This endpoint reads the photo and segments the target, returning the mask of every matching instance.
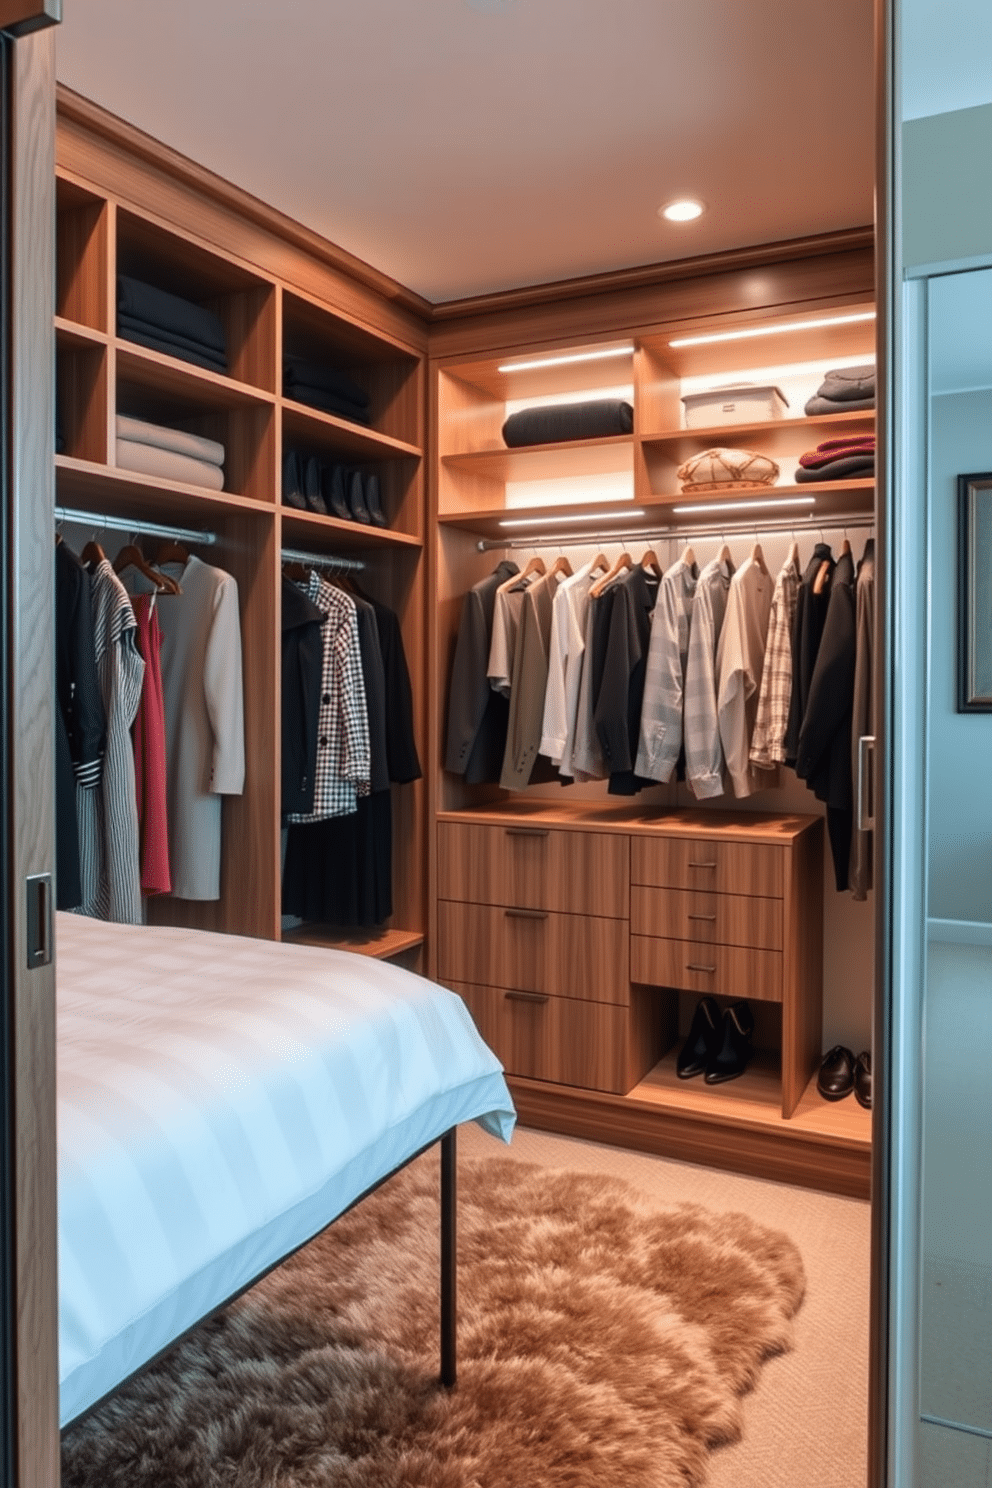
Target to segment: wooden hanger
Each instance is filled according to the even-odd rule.
[[[171,577],[162,573],[147,562],[137,545],[132,543],[121,549],[114,561],[114,572],[120,576],[126,568],[132,567],[150,582],[154,584],[156,592],[174,595],[181,593],[179,584]]]
[[[841,545],[840,556],[844,556],[851,555],[852,551],[850,543],[846,536],[845,537]]]
[[[629,553],[623,551],[606,574],[593,585],[590,591],[590,598],[597,598],[609,584],[625,569],[632,569],[633,561]]]
[[[80,561],[83,566],[95,565],[105,561],[105,555],[103,549],[95,539],[91,539],[84,547],[80,556]]]
[[[544,575],[546,571],[544,561],[539,555],[534,555],[528,562],[523,570],[514,575],[498,587],[497,594],[504,592],[529,579],[535,573]]]
[[[310,570],[300,561],[288,561],[283,563],[282,570],[284,577],[293,582],[304,583],[309,580]]]
[[[563,574],[567,577],[573,577],[573,572],[572,567],[567,555],[562,554],[556,559],[549,572],[549,576],[554,576],[559,574]]]
[[[752,549],[751,556],[751,560],[761,571],[767,578],[768,570],[764,558],[763,551],[759,542],[755,542]]]
[[[155,560],[156,564],[160,567],[167,563],[178,563],[184,566],[189,562],[190,555],[185,546],[176,540],[169,539],[158,549]]]
[[[821,595],[826,587],[832,570],[832,560],[827,559],[822,561],[814,580],[813,585],[813,593],[816,595]]]
[[[590,577],[598,571],[607,572],[610,566],[609,562],[604,553],[599,553],[593,561],[589,571]]]
[[[656,552],[652,549],[648,549],[641,558],[640,565],[642,569],[649,570],[653,570],[660,579],[662,575],[662,570]]]
[[[691,545],[687,545],[682,556],[682,561],[685,566],[692,568],[696,568],[696,557],[693,549]]]
[[[728,565],[732,568],[733,567],[731,551],[725,542],[721,547],[719,552],[717,562]]]
[[[799,552],[797,540],[793,539],[787,554],[786,565],[793,564],[799,570]]]

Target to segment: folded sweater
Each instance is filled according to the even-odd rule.
[[[223,324],[216,313],[190,301],[133,278],[122,275],[117,280],[118,313],[154,327],[185,338],[217,353],[226,354],[226,344]]]
[[[338,398],[362,408],[368,408],[370,401],[368,392],[346,373],[332,366],[312,362],[300,357],[287,354],[284,358],[284,389],[287,393],[291,387],[302,386],[332,394]]]
[[[855,401],[874,396],[876,388],[875,381],[876,374],[874,364],[863,364],[857,366],[828,370],[818,391],[818,396],[835,401],[848,402]]]
[[[809,399],[805,405],[805,414],[810,417],[814,417],[833,414],[847,413],[875,409],[875,398],[873,394],[865,398],[843,401],[817,395]]]
[[[116,432],[118,439],[123,439],[180,454],[222,467],[225,457],[225,446],[217,441],[122,414],[116,414]]]
[[[842,458],[874,456],[875,450],[875,437],[874,434],[826,441],[817,446],[815,450],[804,453],[800,458],[800,465],[807,469],[816,469],[824,465]]]
[[[116,454],[118,467],[160,478],[220,491],[224,486],[224,472],[218,465],[182,454],[119,437],[116,441]]]
[[[795,481],[800,484],[820,481],[828,481],[867,478],[875,476],[875,462],[873,453],[868,455],[854,455],[829,462],[815,469],[810,469],[800,466],[795,473]]]
[[[118,320],[118,334],[122,339],[222,374],[228,371],[227,359],[207,349],[194,349],[163,333],[149,332],[128,321]]]
[[[580,402],[523,409],[513,414],[505,421],[502,431],[506,446],[513,447],[602,437],[632,433],[633,427],[633,409],[631,403],[618,399],[596,399]]]

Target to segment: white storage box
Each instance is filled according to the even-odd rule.
[[[789,405],[781,390],[775,386],[735,385],[682,396],[685,413],[685,427],[690,428],[743,424],[782,418]]]

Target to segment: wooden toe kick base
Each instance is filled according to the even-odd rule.
[[[692,1084],[691,1105],[667,1101],[644,1083],[625,1097],[510,1076],[508,1080],[520,1125],[615,1146],[864,1200],[871,1198],[871,1116],[850,1097],[832,1106],[819,1098],[812,1080],[793,1118],[786,1121],[772,1109],[744,1115],[726,1086],[714,1090]]]

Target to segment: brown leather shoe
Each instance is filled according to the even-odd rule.
[[[857,1057],[854,1072],[854,1093],[859,1104],[866,1109],[871,1110],[872,1106],[872,1086],[871,1053],[867,1050],[860,1053]]]
[[[817,1079],[817,1088],[823,1098],[830,1101],[840,1100],[850,1094],[854,1087],[854,1074],[855,1058],[851,1050],[843,1046],[837,1045],[830,1049],[823,1057]]]

